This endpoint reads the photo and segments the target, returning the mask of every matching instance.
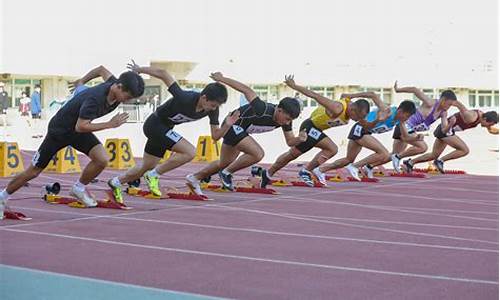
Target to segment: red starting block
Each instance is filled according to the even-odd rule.
[[[84,204],[80,203],[76,198],[61,196],[56,195],[52,194],[45,194],[43,198],[47,203],[54,204],[64,204],[76,208],[88,208]],[[110,199],[104,200],[97,200],[97,207],[102,208],[115,209],[119,209],[128,210],[133,208],[129,207],[122,203],[119,203],[113,200],[109,200],[113,197],[110,197]],[[110,195],[110,193],[107,194]]]
[[[375,183],[379,182],[379,179],[375,178],[362,177],[360,181],[357,180],[352,177],[347,177],[347,180],[351,182],[361,182]]]
[[[307,185],[305,182],[301,181],[292,181],[290,182],[292,186],[301,187],[310,187],[312,186]],[[314,180],[314,185],[312,187],[316,188],[321,188],[326,187],[319,182],[315,181]]]
[[[4,218],[7,219],[18,220],[27,221],[33,219],[28,217],[22,213],[8,210],[4,211]]]
[[[156,200],[165,199],[185,200],[202,201],[206,201],[211,200],[207,196],[203,195],[199,195],[195,193],[189,192],[177,192],[167,191],[162,193],[162,196],[156,196],[149,191],[143,190],[133,187],[128,187],[126,190],[127,194],[129,195],[151,199],[158,199]]]
[[[235,192],[248,193],[269,194],[279,194],[276,190],[272,189],[256,187],[252,187],[250,186],[248,187],[236,186],[234,190]],[[201,184],[202,188],[216,192],[223,192],[228,191],[218,184]]]
[[[423,173],[411,172],[413,173],[398,173],[394,172],[389,175],[392,177],[402,177],[419,178],[427,178],[427,176]]]

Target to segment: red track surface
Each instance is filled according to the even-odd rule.
[[[82,209],[46,204],[40,197],[41,185],[58,180],[63,186],[64,194],[78,175],[57,175],[44,173],[27,187],[12,196],[11,207],[33,218],[30,222],[6,220],[0,222],[0,239],[2,243],[0,263],[4,264],[152,287],[223,297],[251,299],[498,299],[498,177],[463,175],[430,176],[426,179],[385,177],[378,183],[330,183],[330,188],[274,187],[280,195],[232,193],[206,193],[216,201],[149,200],[126,196],[126,203],[134,208],[128,211],[96,208]],[[202,166],[191,164],[162,177],[162,185],[183,186],[183,176]],[[99,176],[100,182],[91,185],[95,194],[103,196],[107,178],[119,172],[107,170]],[[0,187],[4,187],[8,179],[1,178]]]

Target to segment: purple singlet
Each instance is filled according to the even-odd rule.
[[[421,110],[417,110],[408,120],[406,124],[407,128],[410,130],[417,132],[423,131],[427,131],[430,129],[430,125],[436,121],[440,116],[436,117],[434,117],[434,113],[438,107],[440,102],[438,101],[440,100],[435,100],[435,103],[427,117],[424,117],[420,111]]]

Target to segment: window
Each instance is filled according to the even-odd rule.
[[[187,84],[183,87],[187,90],[196,91],[196,92],[200,92],[204,89],[205,85],[203,84],[197,84],[191,83],[193,84]]]
[[[431,99],[435,99],[439,97],[435,92],[434,89],[430,89],[428,88],[426,89],[422,89],[422,90],[426,96],[427,96]],[[418,99],[414,94],[412,97],[414,102],[418,104],[422,100]]]
[[[260,99],[266,102],[267,102],[270,96],[269,86],[265,85],[253,85],[251,87]]]
[[[492,107],[497,107],[499,106],[498,95],[498,91],[492,90],[469,90],[469,107],[473,108]]]
[[[392,92],[391,88],[379,88],[367,87],[364,87],[360,88],[359,92],[373,92],[379,96],[385,104],[390,105],[392,102]],[[374,106],[373,100],[367,99],[370,103],[371,106]]]

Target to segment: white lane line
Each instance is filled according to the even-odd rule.
[[[59,238],[93,242],[118,246],[123,246],[162,251],[174,252],[186,254],[199,255],[229,259],[241,260],[257,262],[280,264],[304,267],[357,272],[384,275],[389,275],[403,277],[420,278],[424,279],[463,282],[478,284],[498,285],[498,281],[479,279],[455,277],[439,275],[413,273],[407,272],[399,272],[373,269],[354,267],[335,265],[318,264],[296,261],[273,259],[236,255],[214,252],[192,250],[177,248],[164,247],[149,245],[145,245],[132,243],[82,237],[70,235],[56,234],[8,228],[2,228],[1,230],[36,235],[55,237]]]
[[[456,250],[499,253],[497,250],[490,249],[463,247],[459,247],[443,245],[403,242],[383,240],[366,239],[343,237],[339,236],[323,235],[305,234],[290,232],[263,230],[250,227],[232,227],[186,222],[171,221],[145,218],[136,218],[128,217],[133,214],[119,214],[117,215],[100,215],[100,217],[106,217],[106,219],[117,220],[126,220],[143,222],[147,222],[188,226],[211,229],[212,229],[247,232],[256,233],[276,235],[310,238],[314,238],[334,240],[339,240],[370,243],[409,246],[429,248]],[[72,214],[81,216],[96,217],[95,215],[79,213],[70,213]],[[29,209],[36,211],[52,212],[52,211],[41,209]],[[15,226],[3,226],[7,228],[11,228]],[[85,218],[79,219],[80,220],[88,220]],[[140,215],[138,213],[133,215]]]
[[[340,222],[327,220],[323,220],[301,217],[297,217],[281,213],[277,213],[260,210],[252,209],[248,209],[237,207],[232,207],[233,209],[238,210],[259,214],[274,216],[284,218],[288,218],[319,223],[332,224],[344,226],[348,227],[359,228],[377,231],[382,231],[389,232],[398,233],[406,235],[411,235],[428,237],[446,239],[452,240],[472,242],[490,244],[494,245],[498,245],[498,242],[474,239],[463,238],[459,237],[444,235],[426,233],[410,231],[393,229],[382,227],[363,225]]]
[[[397,221],[390,221],[374,219],[367,219],[351,218],[339,217],[327,216],[309,215],[288,213],[285,215],[290,215],[295,216],[313,218],[327,219],[340,220],[351,221],[373,223],[391,224],[416,226],[433,227],[451,228],[460,229],[465,229],[485,231],[499,231],[498,228],[486,227],[465,226],[459,225],[438,224],[428,223],[407,222]]]

